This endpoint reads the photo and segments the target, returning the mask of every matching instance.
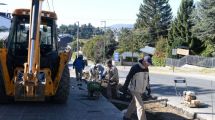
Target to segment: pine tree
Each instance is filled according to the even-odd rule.
[[[187,48],[190,49],[193,47],[193,43],[195,39],[193,39],[192,31],[193,23],[191,21],[192,17],[192,13],[195,7],[194,4],[193,0],[182,0],[179,10],[177,14],[177,18],[172,22],[170,30],[168,36],[168,43],[171,49],[174,48],[182,47],[182,46]]]
[[[143,0],[143,4],[140,5],[139,12],[137,15],[138,18],[136,23],[135,28],[139,28],[147,30],[149,32],[147,32],[150,39],[151,44],[154,46],[155,46],[156,42],[157,41],[159,37],[164,36],[162,37],[167,37],[169,28],[171,23],[172,15],[171,8],[168,2],[168,0]]]
[[[205,48],[205,49],[202,53],[203,56],[214,56],[211,54],[215,53],[215,20],[215,0],[201,0],[196,9],[193,15],[194,17],[193,22],[194,20],[195,26],[193,28],[194,35],[198,37],[196,38],[199,38],[203,44],[203,45]]]
[[[203,40],[203,39],[207,37],[210,38],[214,38],[215,36],[215,20],[214,22],[215,18],[215,0],[201,0],[201,2],[200,2],[198,7],[196,11],[195,17],[194,21],[195,19],[196,25],[194,27],[194,31],[197,37]]]

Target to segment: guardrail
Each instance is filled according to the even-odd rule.
[[[195,56],[189,55],[191,56],[186,56],[180,59],[167,58],[166,61],[166,66],[173,66],[180,67],[186,64],[197,66],[210,68],[214,68],[215,66],[215,60],[214,56],[213,58],[207,57]]]

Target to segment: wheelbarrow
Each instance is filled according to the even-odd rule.
[[[102,86],[101,88],[101,83],[97,81],[89,81],[87,85],[88,93],[88,97],[91,98],[99,99],[99,98],[101,94]]]

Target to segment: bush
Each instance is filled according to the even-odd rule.
[[[205,41],[205,46],[206,46],[205,50],[201,53],[201,56],[208,57],[212,57],[212,55],[215,51],[215,47],[214,47],[213,43],[212,43],[209,41]]]
[[[167,40],[164,38],[160,38],[157,43],[156,46],[156,51],[152,59],[153,61],[153,65],[158,66],[165,66],[165,60],[167,56]]]
[[[76,52],[73,52],[72,55],[72,60],[75,60],[76,58]]]
[[[106,38],[108,37],[102,36],[97,36],[93,38],[86,42],[83,47],[83,52],[85,56],[95,62],[95,61],[99,61],[102,62],[102,60],[109,59],[112,57],[117,45],[116,42],[112,41],[109,39],[107,40]]]
[[[165,66],[165,58],[161,58],[154,56],[153,56],[152,60],[153,58],[153,65],[158,66]]]
[[[102,60],[103,58],[104,49],[103,44],[104,46],[104,41],[102,37],[101,36],[97,36],[95,37],[90,40],[86,42],[83,48],[83,52],[85,56],[93,61]]]

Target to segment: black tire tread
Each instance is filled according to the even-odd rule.
[[[4,81],[2,73],[2,69],[0,64],[0,104],[9,103],[12,101],[12,97],[6,95],[6,93]]]
[[[54,97],[53,95],[53,101],[56,103],[66,103],[69,97],[70,91],[70,74],[68,66],[66,65],[62,74],[60,82],[56,93]]]

